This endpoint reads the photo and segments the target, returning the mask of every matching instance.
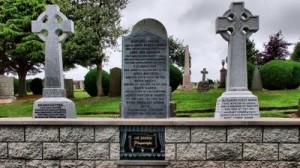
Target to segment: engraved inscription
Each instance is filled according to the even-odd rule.
[[[66,106],[62,103],[47,103],[42,104],[38,104],[36,108],[35,109],[35,118],[66,118]]]
[[[125,117],[141,118],[146,117],[159,117],[161,118],[166,117],[168,106],[168,89],[169,85],[168,81],[169,76],[168,67],[168,58],[167,39],[154,34],[146,30],[144,30],[123,40],[123,46],[123,76],[122,107],[123,105],[122,111]]]

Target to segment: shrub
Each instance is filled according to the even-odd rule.
[[[31,81],[30,86],[30,90],[32,91],[33,95],[41,95],[43,91],[43,80],[39,78],[35,78]]]
[[[172,92],[176,90],[179,85],[183,83],[182,82],[183,79],[181,71],[176,67],[174,65],[170,64],[169,68],[170,74],[170,85],[172,89]]]
[[[88,94],[92,97],[98,96],[97,95],[97,87],[96,83],[97,75],[97,70],[96,68],[91,70],[85,75],[84,83],[85,89]],[[109,77],[110,75],[105,71],[103,70],[101,71],[102,75],[102,86],[104,95],[108,95],[109,91]]]
[[[253,78],[255,67],[255,65],[249,62],[247,64],[247,73],[248,87],[250,90],[252,83]]]
[[[263,66],[261,71],[263,87],[266,89],[273,90],[294,89],[300,86],[300,64],[296,62],[291,61],[279,60],[274,60],[267,63]]]

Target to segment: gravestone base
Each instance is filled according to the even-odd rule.
[[[1,97],[0,95],[0,104],[8,104],[14,102],[16,99],[17,98],[13,96],[11,97]]]
[[[200,93],[204,92],[208,92],[210,90],[210,86],[208,82],[207,81],[203,82],[202,81],[198,83],[198,89],[197,87],[198,92],[202,92]]]
[[[222,96],[217,99],[216,109],[215,114],[215,118],[220,119],[248,119],[259,118],[260,116],[259,111],[258,100],[256,96],[254,95],[249,91],[226,91],[226,92],[222,94]]]
[[[75,106],[74,102],[64,97],[60,97],[50,98],[46,97],[48,98],[43,98],[39,99],[34,102],[33,117],[34,118],[76,118],[76,113]]]

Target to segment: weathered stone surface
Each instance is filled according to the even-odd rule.
[[[96,168],[118,168],[118,167],[115,163],[115,161],[96,161]]]
[[[296,162],[291,162],[279,161],[275,161],[269,162],[271,161],[266,161],[261,163],[261,168],[298,168],[299,166],[300,165]]]
[[[0,141],[24,141],[24,127],[20,126],[0,126]]]
[[[300,161],[300,144],[280,144],[279,147],[279,160],[294,161]]]
[[[42,144],[40,143],[10,143],[8,144],[9,152],[9,158],[12,159],[42,159]]]
[[[165,144],[165,151],[166,149],[165,153],[166,151],[165,155],[165,159],[168,160],[175,160],[176,154],[176,149],[175,144]]]
[[[229,127],[227,130],[227,142],[262,142],[262,128],[260,127]]]
[[[96,126],[95,129],[95,141],[98,142],[113,142],[118,143],[119,141],[119,127],[115,126]]]
[[[65,86],[64,87],[66,91],[66,97],[69,98],[74,98],[74,90],[73,79],[64,79],[64,84]]]
[[[165,138],[166,136],[165,140],[167,143],[176,142],[190,142],[190,128],[188,127],[166,127]]]
[[[184,69],[183,80],[182,84],[183,90],[188,91],[192,90],[191,80],[190,67],[190,58],[189,47],[190,46],[186,45],[185,50],[185,54]]]
[[[110,160],[120,160],[120,144],[118,143],[110,143]]]
[[[90,161],[76,160],[65,160],[61,161],[61,168],[94,168],[95,166],[94,161]]]
[[[7,151],[8,153],[7,148],[7,143],[0,143],[0,159],[4,159],[7,158]]]
[[[25,168],[25,160],[0,160],[0,168]]]
[[[27,142],[58,142],[59,140],[59,127],[51,126],[44,127],[42,126],[29,126],[25,127],[25,137]]]
[[[226,128],[222,127],[192,127],[191,132],[191,141],[194,142],[226,142]]]
[[[190,161],[189,164],[189,168],[200,168],[198,167],[205,168],[224,168],[224,162],[218,161]]]
[[[168,168],[188,168],[188,161],[171,161],[169,166],[166,167]]]
[[[3,75],[0,75],[0,104],[5,103],[11,103],[15,100],[17,99],[14,96],[14,88],[13,79],[12,77],[8,77]]]
[[[278,158],[278,144],[271,144],[253,143],[245,143],[244,145],[243,152],[243,156],[244,160],[253,160],[251,161],[260,160],[277,160]]]
[[[57,160],[29,160],[31,161],[27,161],[26,164],[26,168],[59,168],[60,166],[59,161]]]
[[[298,142],[299,140],[299,128],[297,127],[265,127],[264,130],[263,142]]]
[[[205,144],[201,144],[192,143],[188,144],[177,144],[177,160],[205,160],[206,158],[206,149]]]
[[[110,69],[110,86],[109,95],[112,97],[117,97],[121,96],[121,69],[117,67]]]
[[[225,161],[225,168],[260,168],[260,164],[261,165],[259,161]]]
[[[207,159],[210,160],[238,160],[242,159],[242,144],[238,143],[232,143],[228,144],[224,143],[210,143],[212,144],[207,144]]]
[[[77,148],[76,143],[44,143],[43,148],[43,155],[44,159],[76,159],[77,157]]]
[[[107,143],[79,143],[78,146],[78,159],[92,159],[105,160],[109,160],[109,144]]]
[[[94,142],[94,127],[90,126],[68,126],[64,127],[64,126],[60,128],[60,141],[63,142]]]

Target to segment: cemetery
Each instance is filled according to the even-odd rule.
[[[220,35],[228,45],[228,57],[218,62],[219,81],[213,81],[208,78],[212,70],[206,67],[201,67],[201,80],[194,85],[191,79],[191,57],[189,45],[183,46],[181,50],[182,70],[170,62],[171,43],[166,25],[156,19],[144,18],[135,23],[127,34],[118,32],[121,38],[122,66],[111,68],[109,73],[102,69],[105,53],[95,54],[91,53],[93,60],[84,60],[89,56],[83,54],[78,60],[83,64],[91,63],[96,64],[86,75],[83,81],[64,78],[64,65],[68,65],[70,60],[63,60],[69,54],[79,52],[72,38],[88,44],[88,52],[92,50],[94,36],[88,36],[86,41],[75,35],[90,30],[81,29],[82,32],[76,32],[77,16],[55,4],[40,5],[28,2],[36,12],[30,21],[29,39],[34,38],[38,44],[33,50],[43,49],[44,52],[29,51],[34,54],[43,54],[45,79],[34,79],[30,81],[30,91],[33,95],[26,96],[28,89],[21,84],[27,81],[19,79],[18,91],[14,88],[16,79],[0,74],[0,168],[134,168],[227,168],[242,167],[246,168],[299,167],[300,153],[300,131],[299,127],[300,99],[300,63],[296,62],[295,52],[292,60],[275,60],[262,64],[265,58],[269,58],[266,53],[256,54],[256,65],[249,63],[247,46],[252,43],[247,39],[259,30],[260,21],[257,13],[252,14],[244,2],[233,2],[221,17],[216,15],[215,26],[216,39]],[[3,67],[0,71],[7,75],[12,69],[3,66],[10,61],[0,58]],[[85,8],[90,9],[95,5],[108,5],[101,1]],[[91,27],[93,19],[86,17],[87,24]],[[6,52],[0,47],[1,54],[18,54],[13,52]],[[5,32],[0,24],[0,39]],[[0,3],[0,9],[4,11],[3,6],[10,4]],[[83,9],[72,6],[71,11]],[[280,36],[280,32],[273,37]],[[120,1],[119,7],[123,8]],[[65,43],[67,48],[62,47]]]

